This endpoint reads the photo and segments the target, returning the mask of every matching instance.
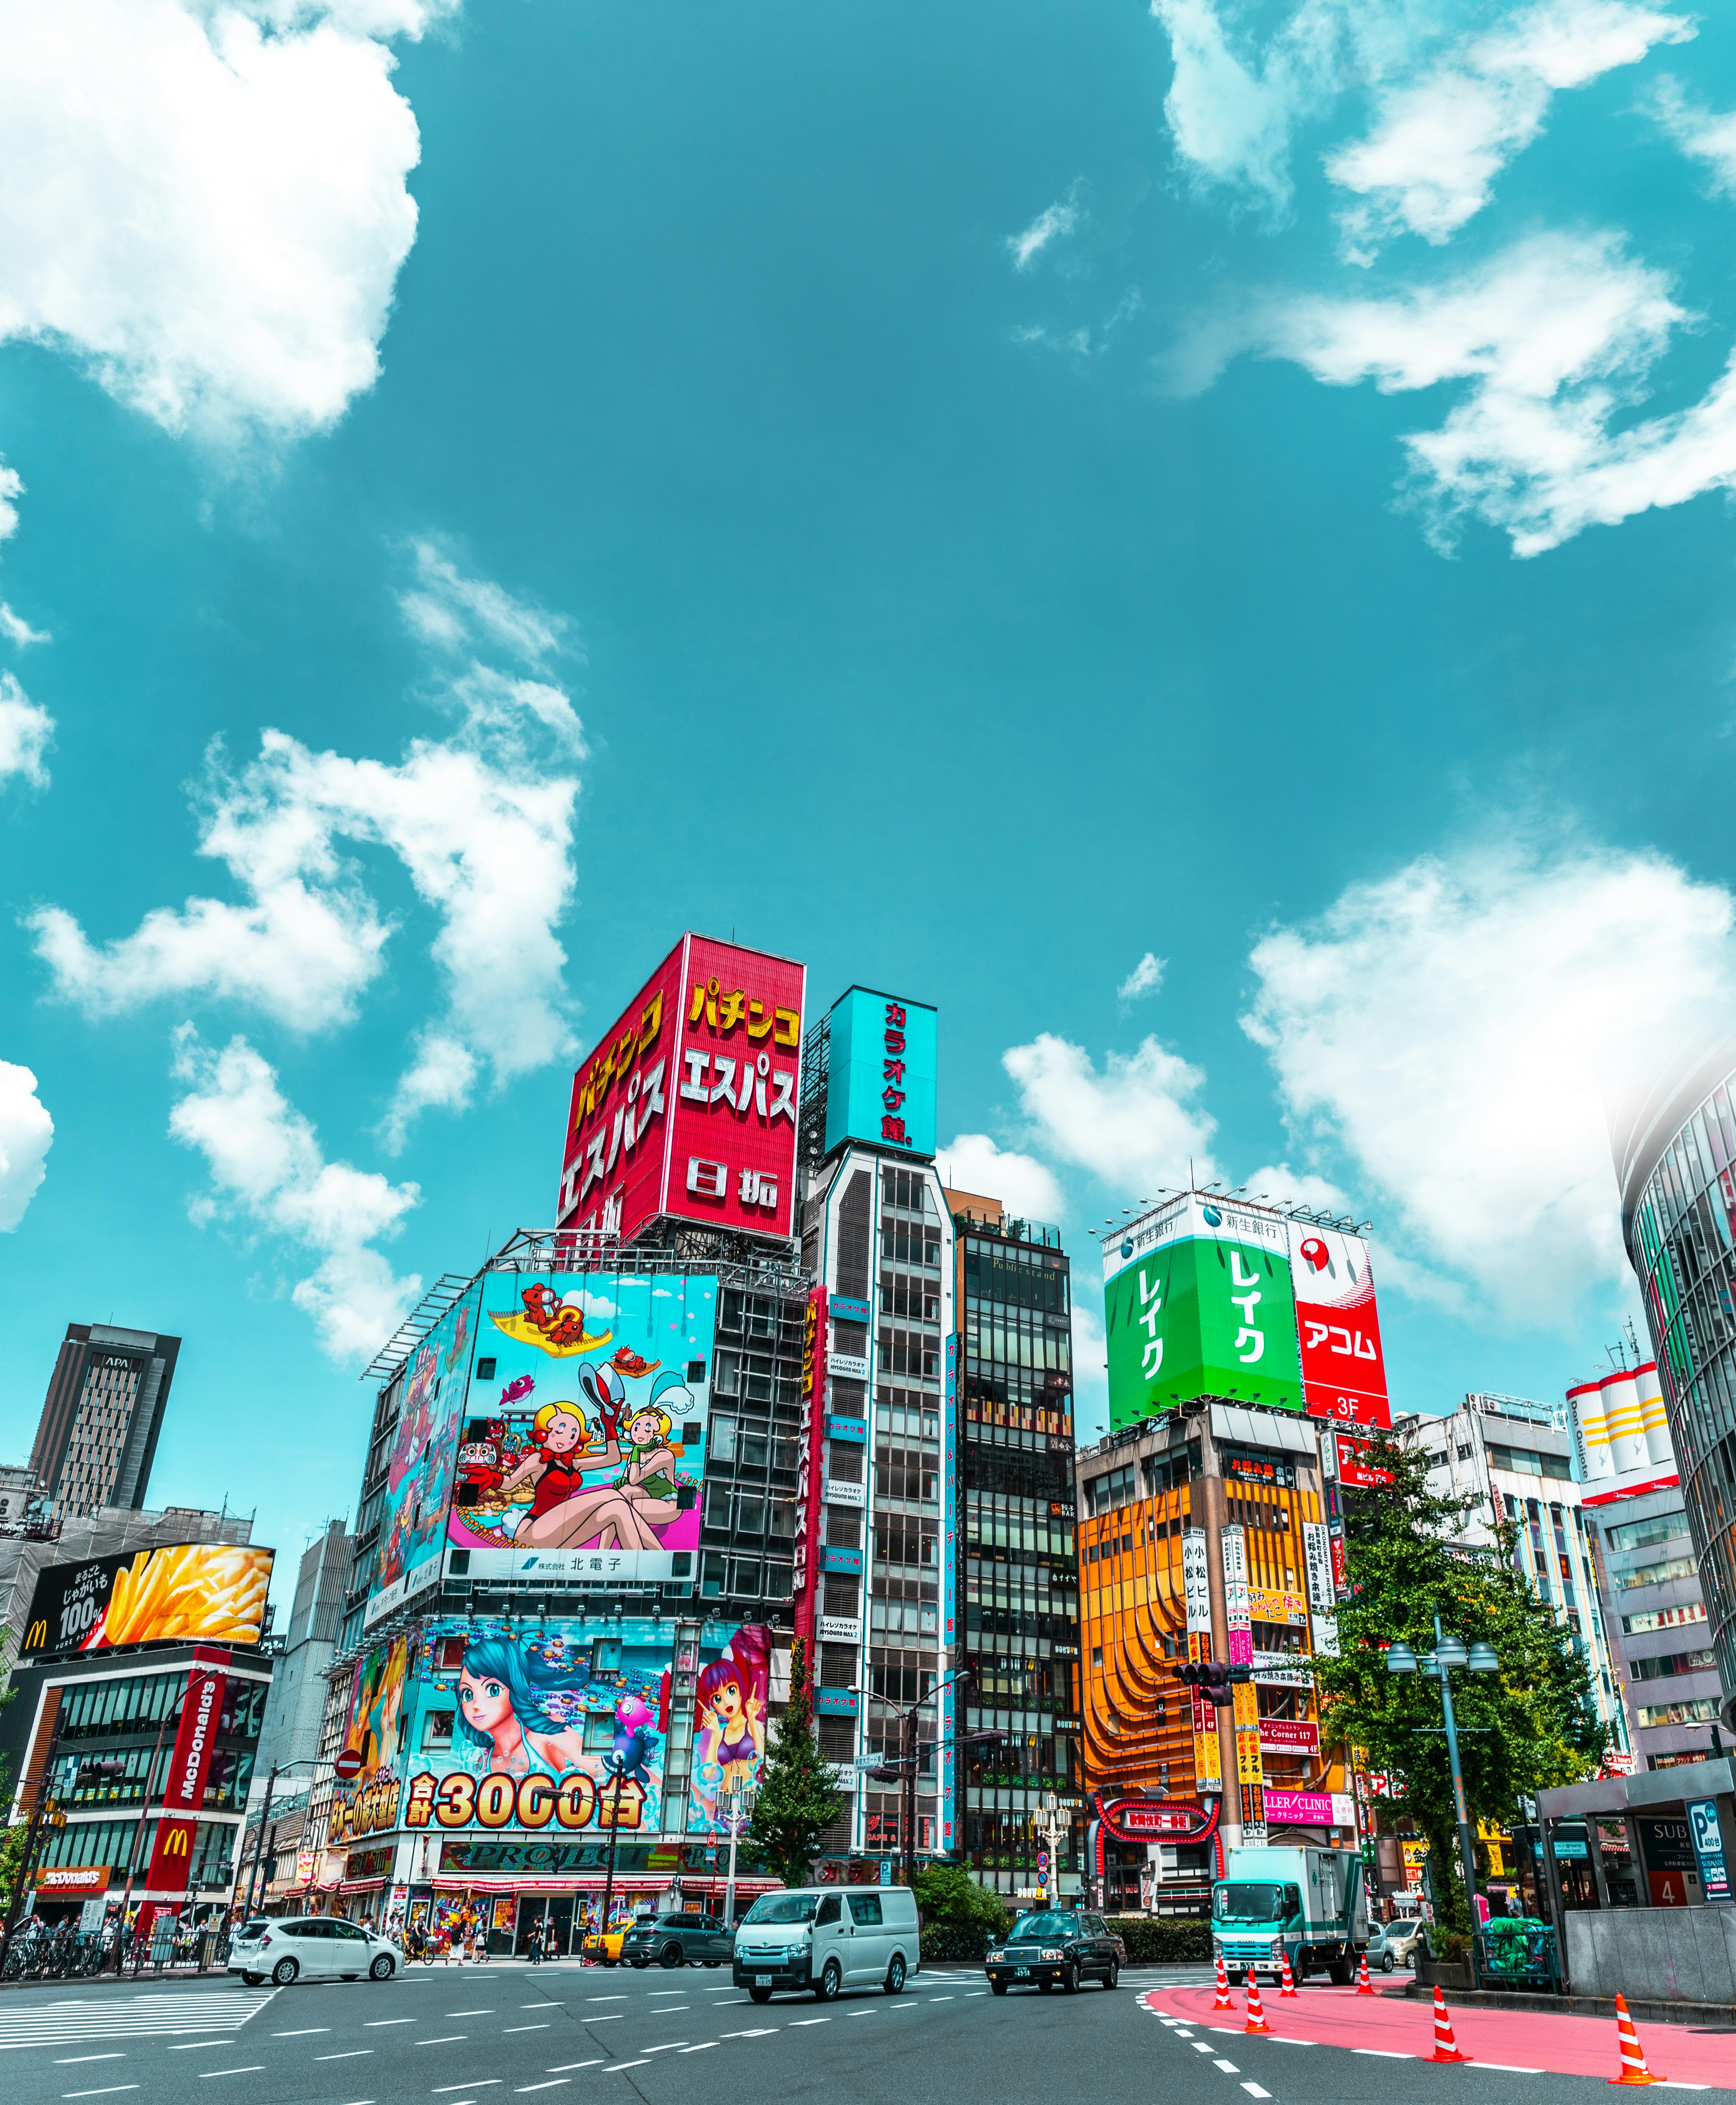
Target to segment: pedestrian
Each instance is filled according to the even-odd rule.
[[[543,1925],[542,1921],[536,1921],[531,1925],[527,1939],[527,1952],[530,1964],[534,1967],[540,1964],[543,1955],[542,1940]]]
[[[479,1925],[477,1941],[477,1958],[479,1962],[485,1963],[490,1956],[490,1914],[485,1911]]]

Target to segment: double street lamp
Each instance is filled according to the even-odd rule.
[[[1493,1647],[1480,1639],[1467,1648],[1459,1637],[1444,1634],[1438,1611],[1434,1614],[1435,1647],[1419,1656],[1403,1639],[1393,1641],[1386,1653],[1386,1671],[1394,1674],[1418,1674],[1439,1681],[1443,1709],[1443,1729],[1447,1745],[1467,1906],[1471,1915],[1474,1982],[1476,1977],[1475,1861],[1474,1838],[1465,1791],[1449,1674],[1459,1668],[1478,1674],[1498,1672],[1501,1662]]]

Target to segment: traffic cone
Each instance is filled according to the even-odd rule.
[[[1649,2073],[1632,2018],[1621,1994],[1615,1996],[1622,2071],[1617,2078],[1609,2080],[1612,2085],[1637,2086],[1649,2085],[1658,2080]]]
[[[1434,2050],[1432,2058],[1434,2063],[1463,2063],[1470,2062],[1472,2058],[1457,2049],[1450,2017],[1440,1987],[1437,1985],[1434,1990]]]
[[[1233,2010],[1235,2006],[1231,1995],[1224,1959],[1220,1951],[1216,1958],[1216,1983],[1215,2000],[1213,2007],[1215,2010]]]
[[[1360,1995],[1371,1996],[1376,1993],[1370,1978],[1365,1950],[1362,1955],[1359,1973],[1356,1992]]]
[[[1296,1999],[1298,1995],[1287,1953],[1286,1950],[1282,1954],[1280,1999]]]
[[[1244,2027],[1244,2033],[1259,2035],[1269,2034],[1270,2028],[1264,2018],[1257,1978],[1251,1969],[1247,1978],[1246,2020]]]

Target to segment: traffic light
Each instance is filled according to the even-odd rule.
[[[1197,1688],[1203,1701],[1219,1707],[1228,1707],[1232,1701],[1228,1687],[1233,1678],[1248,1678],[1250,1669],[1235,1669],[1221,1661],[1180,1663],[1174,1669],[1179,1678],[1188,1687]]]

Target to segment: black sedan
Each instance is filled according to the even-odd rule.
[[[669,1914],[632,1925],[622,1939],[621,1958],[625,1964],[642,1969],[653,1963],[673,1969],[690,1962],[716,1966],[732,1959],[734,1936],[720,1919],[694,1913]]]
[[[1076,1992],[1083,1978],[1098,1978],[1105,1988],[1116,1988],[1126,1955],[1124,1942],[1098,1915],[1078,1911],[1030,1912],[1018,1917],[1006,1941],[989,1949],[984,1965],[993,1994],[1004,1996],[1010,1987],[1031,1985],[1047,1994],[1058,1984],[1067,1993]]]

